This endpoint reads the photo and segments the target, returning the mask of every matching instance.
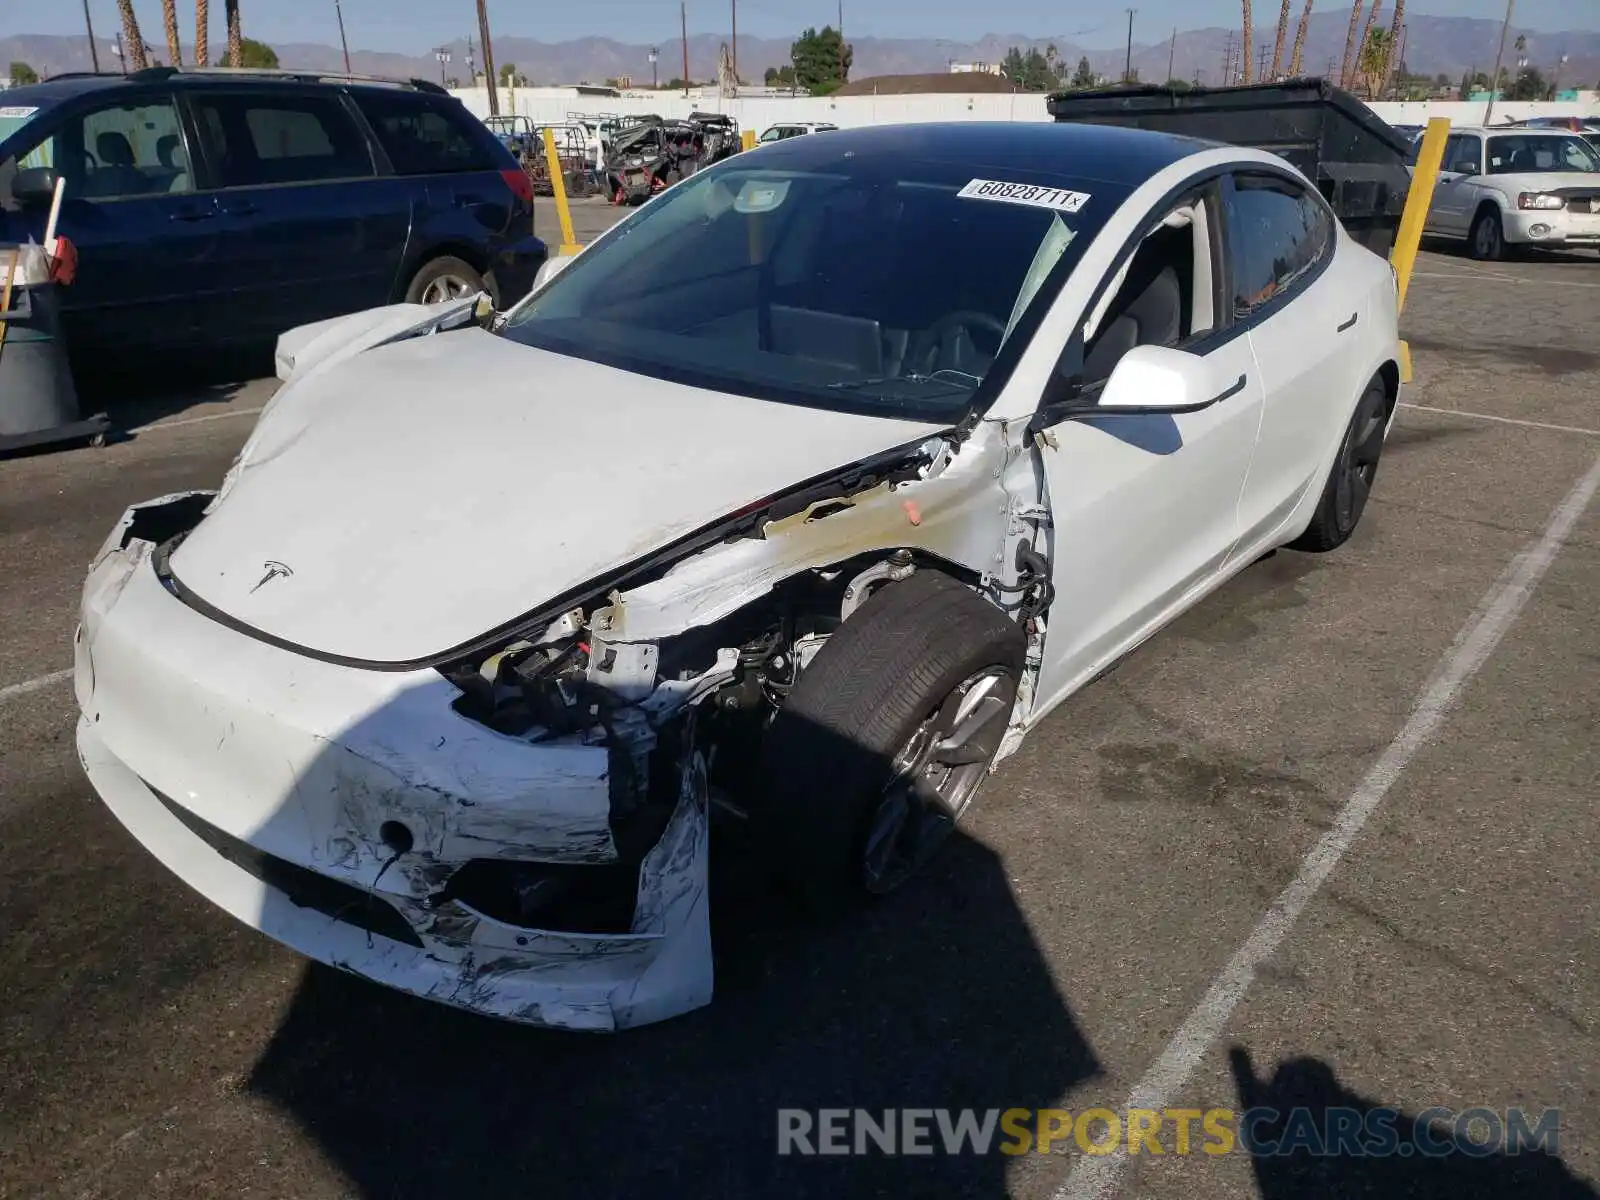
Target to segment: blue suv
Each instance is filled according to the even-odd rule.
[[[486,288],[502,306],[525,296],[547,252],[534,233],[532,182],[492,133],[442,88],[426,82],[247,70],[151,68],[128,75],[68,75],[0,92],[0,243],[41,240],[57,177],[66,180],[59,226],[80,254],[76,280],[61,292],[64,335],[77,362],[147,356],[151,349],[260,345],[296,325],[398,301],[435,302]]]

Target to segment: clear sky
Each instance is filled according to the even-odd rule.
[[[1034,0],[844,0],[846,35],[938,38],[972,42],[987,33],[1069,37],[1090,48],[1120,45],[1126,33],[1126,5],[1136,6],[1135,41],[1159,42],[1175,25],[1181,29],[1238,24],[1241,6],[1231,0],[1119,0],[1119,4],[1089,3],[1065,4]],[[558,41],[595,34],[637,44],[674,37],[678,30],[677,4],[670,0],[586,0],[576,3],[489,0],[491,28],[498,34]],[[436,42],[476,32],[474,0],[340,0],[351,48],[420,53]],[[338,43],[333,0],[240,0],[246,33],[266,41]],[[738,0],[740,35],[786,37],[808,24],[820,25],[837,21],[837,0]],[[0,1],[0,34],[81,34],[81,9],[77,3],[34,4],[26,0]],[[1518,0],[1514,24],[1535,30],[1600,28],[1600,0]],[[1407,12],[1503,19],[1504,0],[1410,0]],[[690,32],[725,32],[729,26],[729,0],[688,0]],[[134,0],[147,40],[160,41],[160,0]],[[117,25],[115,0],[88,0],[98,34],[109,37]],[[1256,24],[1275,22],[1278,6],[1269,0],[1255,0]],[[1315,11],[1349,11],[1348,0],[1318,0]],[[178,0],[187,27],[186,42],[192,35],[193,0]],[[214,38],[221,33],[222,2],[212,0]]]

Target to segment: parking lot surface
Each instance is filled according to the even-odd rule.
[[[1218,1197],[1596,1196],[1600,1165],[1600,502],[1591,502],[1600,454],[1600,265],[1592,255],[1485,266],[1432,251],[1421,258],[1403,322],[1417,365],[1366,516],[1352,543],[1328,557],[1281,553],[1256,565],[1059,710],[992,779],[963,835],[921,884],[841,927],[799,923],[731,864],[714,895],[718,995],[711,1006],[676,1021],[610,1038],[543,1033],[460,1015],[303,962],[190,894],[127,835],[88,789],[74,755],[69,660],[78,589],[88,559],[127,503],[220,480],[273,381],[157,393],[134,402],[119,444],[0,462],[0,913],[0,1196],[109,1196],[946,1195]],[[1363,1158],[1166,1152],[1090,1161],[1068,1137],[1050,1155],[778,1156],[779,1109],[1123,1109],[1132,1096],[1187,1109],[1397,1109],[1403,1129],[1432,1109],[1561,1110],[1556,1154]],[[580,206],[581,238],[613,214],[593,202]],[[1243,980],[1229,972],[1249,946],[1261,951]],[[1304,890],[1308,861],[1327,875]]]

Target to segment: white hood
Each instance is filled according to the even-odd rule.
[[[195,596],[256,630],[314,651],[375,662],[414,662],[456,647],[612,569],[792,484],[940,431],[938,426],[810,409],[691,388],[525,347],[474,328],[382,346],[290,386],[263,420],[214,509],[171,557],[172,573]]]

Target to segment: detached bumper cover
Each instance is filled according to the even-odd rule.
[[[707,815],[703,782],[691,778],[665,831],[640,866],[634,921],[626,934],[569,933],[508,924],[438,894],[454,871],[472,859],[599,865],[617,858],[609,827],[609,774],[606,748],[565,742],[535,745],[489,732],[450,710],[457,689],[433,672],[367,672],[312,660],[265,645],[194,612],[165,589],[150,563],[153,543],[130,536],[139,510],[129,510],[90,571],[75,648],[79,755],[95,790],[136,839],[184,881],[232,915],[311,958],[419,996],[508,1020],[574,1029],[608,1030],[660,1020],[710,1002],[712,983],[706,877]],[[400,821],[414,837],[413,848],[394,860],[379,831],[385,821]]]

